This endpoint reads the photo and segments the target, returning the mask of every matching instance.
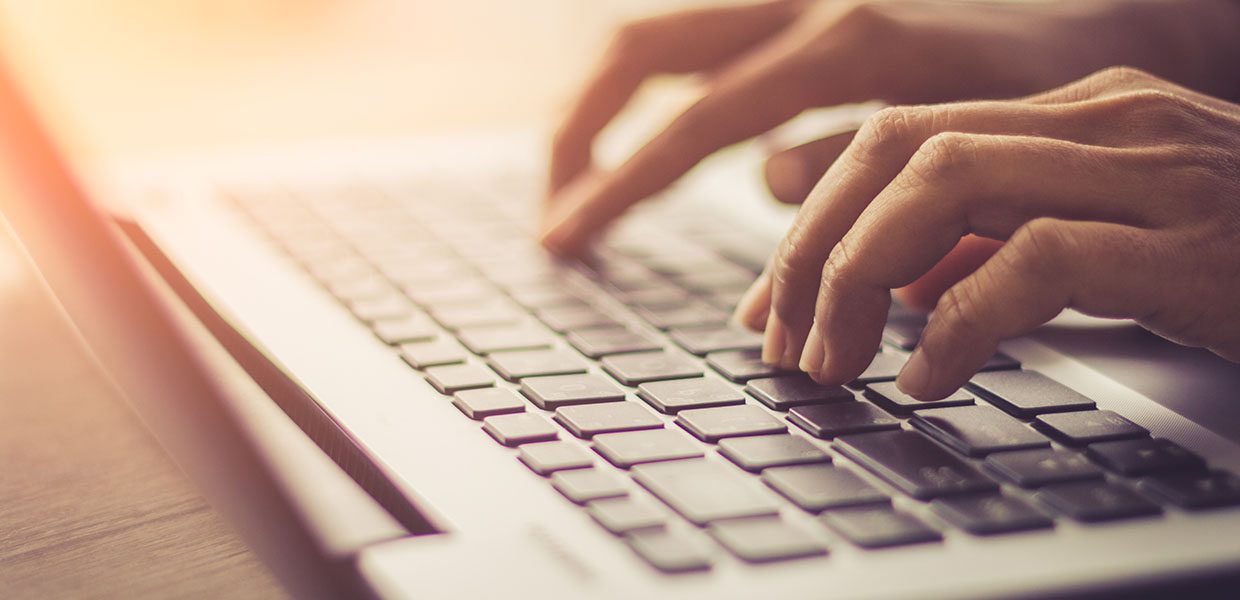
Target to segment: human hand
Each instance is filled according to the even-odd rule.
[[[769,267],[738,308],[739,320],[757,329],[765,319],[764,360],[807,371],[821,383],[844,383],[859,375],[873,357],[890,304],[890,290],[919,278],[969,233],[1007,242],[981,267],[950,288],[938,302],[920,342],[897,381],[903,391],[921,399],[941,398],[961,386],[994,352],[999,341],[1025,333],[1069,307],[1102,318],[1130,318],[1159,335],[1240,362],[1240,106],[1195,92],[1133,69],[1109,69],[1059,89],[1025,99],[888,108],[871,117],[811,193]]]
[[[765,132],[809,108],[876,99],[895,104],[939,102],[960,99],[1011,97],[1047,89],[1112,64],[1134,64],[1208,91],[1216,78],[1198,57],[1213,50],[1207,40],[1235,35],[1216,13],[1235,8],[1232,0],[1068,0],[1063,2],[1004,4],[911,1],[813,2],[809,0],[778,0],[759,4],[697,10],[639,21],[623,27],[554,138],[542,239],[551,250],[575,253],[629,206],[664,188],[717,149]],[[704,96],[614,171],[594,169],[590,149],[595,137],[623,107],[646,78],[663,73],[700,75],[706,83]],[[844,135],[786,151],[776,158],[794,175],[775,194],[788,201],[800,201],[848,142]]]

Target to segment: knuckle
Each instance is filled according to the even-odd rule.
[[[907,168],[910,176],[918,183],[924,185],[939,185],[960,177],[961,172],[976,164],[976,142],[973,137],[963,133],[947,132],[933,135],[920,146],[909,162]]]
[[[1057,220],[1042,217],[1029,222],[1019,228],[1011,238],[1012,253],[1005,253],[1009,261],[1006,267],[1025,276],[1031,276],[1043,280],[1052,280],[1062,278],[1072,263],[1072,257],[1079,255],[1079,244]]]
[[[844,8],[837,21],[839,27],[866,33],[887,33],[899,26],[900,22],[889,4],[880,2],[861,1],[855,2]]]
[[[821,270],[821,286],[825,289],[835,289],[854,281],[858,272],[856,257],[858,253],[857,244],[849,237],[845,237],[830,252]]]
[[[971,279],[966,279],[948,289],[940,298],[934,309],[934,317],[932,321],[935,331],[933,338],[947,348],[961,348],[973,343],[965,340],[977,339],[980,335],[980,318],[983,314],[984,306],[978,286],[972,284]]]
[[[625,23],[616,29],[611,40],[609,52],[613,57],[622,57],[634,55],[650,44],[653,22],[649,19],[642,19]]]
[[[1146,84],[1157,79],[1152,75],[1145,71],[1131,66],[1123,65],[1119,65],[1106,68],[1095,74],[1101,84],[1102,83],[1122,87],[1132,85],[1137,85]]]
[[[879,110],[865,120],[854,141],[866,154],[885,154],[893,148],[902,147],[922,128],[922,123],[927,117],[928,111],[925,107],[903,106],[891,106]]]

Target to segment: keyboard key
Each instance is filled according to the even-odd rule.
[[[702,526],[718,520],[777,514],[778,505],[773,497],[754,482],[723,464],[704,460],[653,463],[635,466],[632,474],[636,481],[691,522]]]
[[[593,501],[588,504],[586,509],[588,514],[597,522],[613,534],[622,535],[633,531],[647,529],[660,529],[664,527],[667,520],[664,512],[645,502],[641,502],[628,498],[614,498]]]
[[[698,545],[679,534],[661,530],[642,530],[627,534],[625,539],[629,546],[640,556],[655,568],[668,573],[675,573],[706,570],[710,568],[710,560],[708,554]]]
[[[707,378],[686,379],[645,383],[638,387],[638,396],[661,412],[669,414],[685,409],[711,407],[744,404],[745,396],[721,381]]]
[[[557,471],[592,467],[595,459],[587,450],[576,443],[561,441],[550,441],[546,442],[521,444],[518,458],[532,470],[541,475],[545,476]]]
[[[900,512],[887,505],[872,505],[837,509],[825,513],[819,518],[830,528],[853,543],[864,548],[871,549],[937,541],[941,539],[941,534],[912,515]]]
[[[1148,494],[1187,509],[1202,509],[1236,505],[1240,504],[1240,479],[1230,473],[1220,471],[1202,472],[1181,472],[1157,474],[1142,479],[1138,484],[1138,489]]]
[[[884,342],[902,350],[911,351],[917,346],[925,324],[925,319],[919,316],[915,318],[907,318],[891,317],[884,328],[882,338]]]
[[[835,439],[834,445],[839,451],[904,492],[920,500],[927,500],[942,496],[967,493],[997,491],[997,484],[961,458],[936,444],[921,433],[904,429],[846,436]]]
[[[825,555],[827,551],[826,547],[806,532],[792,526],[777,517],[759,518],[722,521],[711,524],[708,531],[718,542],[742,560],[758,563],[812,556]]]
[[[610,402],[606,403],[562,407],[555,411],[554,419],[579,438],[590,438],[597,434],[663,428],[664,422],[638,402]]]
[[[522,444],[534,442],[550,441],[558,438],[558,429],[549,421],[540,415],[522,412],[511,414],[505,414],[488,417],[483,420],[483,429],[501,444],[508,446],[517,446]]]
[[[913,426],[942,443],[968,456],[981,457],[994,452],[1049,447],[1051,441],[1030,427],[993,407],[975,405],[924,410],[917,412],[910,422]]]
[[[1198,456],[1168,440],[1162,439],[1141,438],[1139,439],[1096,443],[1089,446],[1086,451],[1087,456],[1108,470],[1127,476],[1137,476],[1160,472],[1182,470],[1195,470],[1204,468],[1205,462]]]
[[[760,351],[762,346],[762,335],[739,327],[727,325],[714,327],[677,328],[670,331],[670,336],[673,341],[690,353],[700,356],[704,356],[710,353],[721,351],[753,350]]]
[[[490,370],[480,365],[469,363],[430,367],[425,370],[427,380],[441,393],[450,395],[463,390],[493,386],[495,381],[493,374]]]
[[[531,284],[522,284],[508,287],[506,292],[519,304],[527,308],[534,309],[558,306],[578,305],[581,301],[577,296],[565,290],[558,285],[543,283],[535,283]]]
[[[944,519],[972,534],[979,535],[988,535],[1052,527],[1053,522],[1050,518],[1023,500],[1014,497],[995,495],[970,495],[936,499],[931,504]]]
[[[916,411],[927,409],[970,405],[974,403],[974,397],[962,389],[943,399],[932,401],[921,401],[900,391],[894,382],[881,382],[866,386],[864,393],[865,397],[888,411],[898,415],[907,416],[912,414]]]
[[[618,322],[591,307],[573,306],[564,306],[560,307],[550,307],[537,311],[536,316],[545,324],[554,331],[561,333],[574,330],[619,326]]]
[[[371,328],[377,337],[384,342],[391,345],[396,345],[409,342],[428,341],[434,339],[439,333],[438,328],[423,316],[419,315],[396,319],[389,319],[372,322]]]
[[[443,326],[454,330],[467,327],[480,327],[510,325],[515,324],[526,318],[525,314],[508,301],[493,300],[481,303],[458,305],[451,305],[433,308],[431,312],[432,317]]]
[[[627,291],[620,295],[621,299],[630,306],[638,306],[650,309],[659,309],[673,307],[683,304],[690,299],[687,292],[660,282],[656,287],[652,287]]]
[[[1028,419],[1040,414],[1095,409],[1094,401],[1059,383],[1039,373],[1028,371],[996,371],[976,374],[968,385],[969,390],[978,394],[992,404],[1019,418]]]
[[[677,415],[675,422],[703,441],[714,442],[726,437],[784,433],[787,429],[784,424],[759,408],[751,405],[737,405],[720,407],[682,410]]]
[[[665,330],[673,328],[720,325],[726,324],[730,314],[700,301],[691,301],[672,306],[656,308],[642,306],[637,311],[640,316],[653,326],[659,329]]]
[[[481,301],[489,297],[493,297],[497,292],[490,284],[481,279],[462,278],[446,284],[427,285],[419,284],[404,287],[402,291],[416,303],[426,308],[438,307],[450,305],[461,305]]]
[[[594,448],[599,454],[618,467],[625,468],[640,464],[700,457],[704,455],[703,451],[682,433],[674,430],[664,428],[649,430],[600,434],[594,437]]]
[[[402,359],[411,366],[418,369],[425,369],[429,367],[455,364],[464,362],[468,355],[464,349],[454,340],[441,339],[428,342],[403,344],[400,346]]]
[[[1040,449],[992,454],[986,458],[985,464],[989,469],[1021,487],[1034,488],[1053,483],[1103,478],[1103,472],[1080,453],[1067,450],[1045,448]]]
[[[528,325],[517,325],[513,326],[495,326],[460,328],[457,333],[458,340],[467,348],[476,354],[485,355],[495,352],[546,348],[551,345],[552,339],[544,330]]]
[[[700,367],[682,356],[667,352],[666,351],[614,355],[605,357],[601,360],[602,368],[626,386],[636,386],[642,383],[661,380],[699,377],[704,373]]]
[[[495,415],[516,413],[525,411],[525,402],[521,396],[509,389],[491,387],[456,392],[453,404],[467,416],[472,419],[479,420]]]
[[[791,435],[770,435],[763,436],[728,438],[719,441],[719,452],[742,468],[755,473],[770,467],[829,462],[830,458],[826,453],[803,438]]]
[[[489,355],[486,362],[506,380],[515,382],[527,377],[561,375],[585,373],[589,365],[572,351],[558,349],[551,349],[505,352],[499,352]]]
[[[743,351],[710,353],[707,359],[707,364],[730,380],[740,384],[755,378],[775,376],[785,372],[776,367],[762,362],[760,350],[746,350]]]
[[[612,328],[614,329],[594,329],[575,331],[568,334],[567,340],[576,349],[590,358],[598,359],[606,355],[656,350],[660,349],[660,345],[644,335],[628,329]]]
[[[414,306],[403,295],[393,292],[391,294],[379,297],[358,299],[346,303],[347,308],[359,319],[369,322],[374,321],[406,318],[414,313]]]
[[[904,358],[892,354],[878,353],[863,373],[854,380],[853,385],[864,385],[882,381],[890,381],[895,379],[904,365]]]
[[[889,497],[854,473],[846,469],[825,464],[812,464],[765,469],[762,474],[763,481],[803,509],[812,512],[842,507],[889,502]]]
[[[900,429],[900,420],[872,405],[864,402],[850,401],[823,405],[796,407],[789,413],[788,420],[815,436],[821,438],[831,438],[851,434],[896,429]]]
[[[1043,488],[1036,493],[1035,497],[1041,502],[1050,506],[1062,514],[1081,522],[1096,522],[1159,514],[1161,511],[1158,506],[1138,495],[1130,489],[1119,484],[1102,481],[1086,481],[1051,485]]]
[[[1001,352],[996,352],[991,358],[987,360],[979,370],[979,372],[1005,370],[1017,370],[1021,368],[1021,363],[1015,359]]]
[[[590,501],[606,498],[627,497],[628,491],[624,479],[614,474],[594,469],[556,471],[550,477],[550,481],[553,487],[570,500],[578,504],[584,504]]]
[[[795,406],[833,402],[850,402],[855,399],[853,393],[847,389],[839,386],[823,386],[813,381],[808,375],[802,373],[768,378],[751,379],[745,389],[751,395],[774,410],[786,410]]]
[[[1147,430],[1110,410],[1097,410],[1039,415],[1034,421],[1034,426],[1065,445],[1082,446],[1092,443],[1148,436]]]
[[[550,410],[569,405],[620,401],[625,398],[625,391],[608,380],[594,374],[533,377],[522,380],[521,391],[541,409]]]

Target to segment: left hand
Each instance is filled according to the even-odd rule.
[[[858,376],[873,357],[890,304],[890,291],[920,278],[969,234],[1007,242],[977,270],[948,289],[939,300],[920,344],[897,381],[902,390],[924,400],[944,397],[960,386],[994,353],[1000,340],[1024,334],[1069,307],[1096,316],[1133,319],[1154,333],[1240,362],[1240,106],[1188,90],[1139,71],[1121,68],[1103,71],[1061,88],[1027,99],[888,108],[874,115],[814,188],[769,267],[738,308],[738,319],[757,329],[765,319],[764,359],[788,367],[799,366],[821,383],[844,383]]]

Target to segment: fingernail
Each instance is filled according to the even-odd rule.
[[[764,335],[764,342],[762,352],[762,361],[768,364],[777,365],[782,359],[785,353],[785,347],[787,343],[787,332],[773,310],[769,315]]]
[[[928,389],[930,385],[931,371],[930,364],[922,350],[916,349],[913,353],[900,372],[897,379],[897,387],[904,393],[914,397],[921,397]]]
[[[816,320],[811,328],[799,361],[799,369],[811,375],[816,375],[821,369],[823,365],[825,357],[825,350],[824,343],[819,332],[819,328]]]
[[[770,293],[769,280],[764,272],[749,288],[738,303],[733,316],[733,321],[755,331],[761,328],[762,321],[758,317],[764,317],[769,303]]]

